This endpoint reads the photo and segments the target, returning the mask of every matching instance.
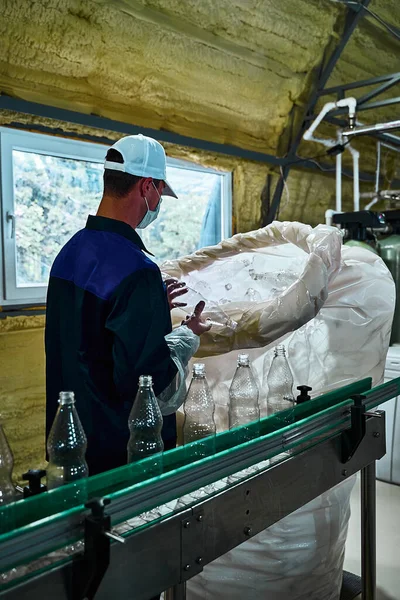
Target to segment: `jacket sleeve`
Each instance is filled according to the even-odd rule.
[[[154,392],[157,396],[173,381],[177,373],[177,369],[164,336],[167,332],[170,325],[170,315],[161,276],[157,269],[143,269],[127,277],[116,289],[111,300],[111,310],[106,321],[106,328],[111,335],[112,351],[114,367],[113,376],[115,385],[120,398],[124,400],[133,401],[138,387],[138,380],[140,375],[152,375]]]
[[[200,343],[199,337],[192,332],[187,326],[180,326],[165,337],[171,353],[172,358],[177,367],[178,373],[169,386],[162,392],[157,397],[161,411],[163,415],[168,415],[176,412],[183,403],[186,395],[186,381],[188,373],[187,367],[190,360],[197,351],[199,347]]]

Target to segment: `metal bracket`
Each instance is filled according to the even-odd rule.
[[[110,562],[110,540],[113,539],[124,544],[125,539],[111,532],[111,517],[104,512],[105,507],[112,502],[107,498],[95,498],[85,504],[86,508],[91,509],[92,513],[85,518],[84,550],[83,563],[78,586],[79,592],[77,596],[80,600],[92,600],[96,593],[107,570]]]
[[[354,405],[350,407],[351,425],[350,429],[343,432],[341,436],[342,456],[342,463],[347,463],[352,457],[362,441],[365,435],[366,426],[365,407],[363,403],[366,397],[362,395],[355,395],[350,398],[354,401]]]
[[[343,432],[342,431],[341,439],[342,463],[347,463],[353,456],[365,436],[366,430],[366,421],[367,417],[381,418],[383,413],[381,411],[373,412],[366,412],[366,408],[364,402],[366,398],[364,395],[355,395],[350,398],[354,401],[354,405],[350,408],[351,424],[351,428]]]
[[[204,537],[205,535],[205,526],[204,509],[194,509],[191,516],[186,518],[181,523],[182,529],[181,536],[182,541],[181,582],[186,581],[203,570],[204,561],[205,543]]]

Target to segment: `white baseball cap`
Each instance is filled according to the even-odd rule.
[[[154,139],[140,134],[123,137],[110,147],[116,150],[122,155],[124,162],[120,163],[105,160],[104,169],[116,170],[140,177],[149,177],[163,181],[165,185],[162,194],[177,198],[177,196],[168,183],[166,179],[166,157],[164,149],[160,143]]]

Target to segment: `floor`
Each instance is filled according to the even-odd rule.
[[[377,577],[378,591],[376,600],[400,600],[400,486],[393,485],[377,481]],[[361,525],[360,508],[360,480],[359,477],[352,493],[351,505],[352,510],[346,547],[345,569],[356,574],[360,574],[361,551],[360,546]]]

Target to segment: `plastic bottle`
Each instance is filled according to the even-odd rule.
[[[268,389],[267,404],[268,415],[277,415],[277,419],[279,427],[284,427],[292,423],[294,419],[294,412],[295,402],[293,394],[293,377],[286,355],[285,345],[275,347],[274,356],[267,378]],[[291,456],[293,450],[289,449],[277,455],[270,458],[270,465],[275,464]],[[289,411],[281,415],[282,411]]]
[[[203,443],[197,444],[191,448],[190,457],[196,459],[209,455],[215,452],[215,441],[216,427],[214,417],[215,407],[213,398],[206,379],[205,369],[205,365],[201,363],[195,363],[193,366],[193,377],[185,400],[184,407],[185,418],[183,428],[183,437],[185,445],[206,438]]]
[[[267,378],[268,391],[267,402],[268,416],[273,415],[289,409],[294,409],[293,383],[294,383],[293,377],[286,355],[285,345],[280,345],[275,348],[274,352],[274,356]],[[288,412],[282,419],[282,426],[287,425],[293,422],[293,414]]]
[[[146,474],[152,476],[156,476],[161,474],[163,469],[163,456],[164,444],[161,435],[163,420],[159,406],[152,387],[152,376],[148,375],[142,375],[139,379],[139,388],[129,416],[128,424],[130,431],[130,436],[127,447],[128,457],[128,464],[148,457],[153,456],[153,460],[146,466]]]
[[[229,429],[242,426],[241,432],[243,439],[240,439],[241,442],[249,440],[258,435],[260,429],[256,426],[251,428],[245,427],[249,424],[255,422],[259,424],[260,417],[259,396],[259,391],[256,380],[251,369],[249,358],[249,354],[238,354],[237,368],[230,387],[229,394]]]
[[[88,478],[88,466],[85,459],[85,455],[87,446],[87,439],[75,407],[75,398],[73,392],[68,391],[59,393],[59,406],[47,440],[47,449],[49,457],[49,462],[46,470],[47,476],[47,486],[50,491],[63,485],[82,480]]]

